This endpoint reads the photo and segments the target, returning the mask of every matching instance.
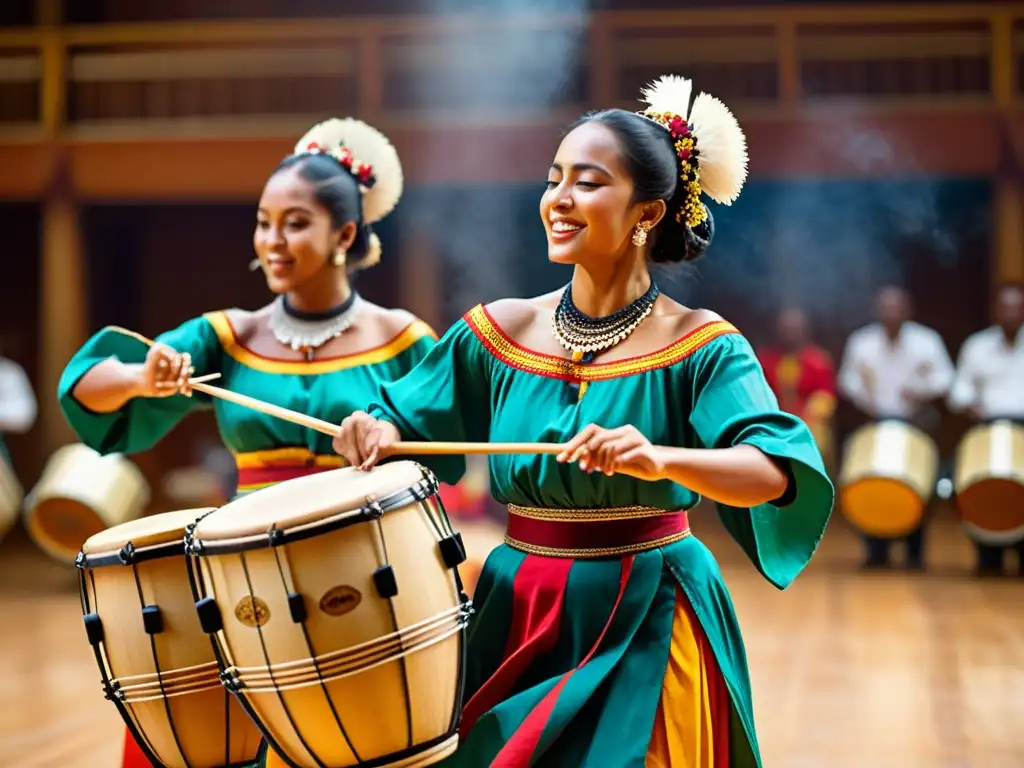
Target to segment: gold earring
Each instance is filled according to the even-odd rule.
[[[347,253],[345,249],[339,248],[335,253],[332,259],[332,263],[336,266],[344,266],[346,263]]]
[[[645,223],[640,223],[634,230],[632,238],[633,244],[637,247],[642,247],[646,244],[647,240],[649,225]]]

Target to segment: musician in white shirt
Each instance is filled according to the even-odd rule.
[[[1009,285],[1001,288],[997,295],[994,310],[994,325],[968,336],[958,355],[956,378],[949,397],[950,410],[964,413],[978,423],[1002,418],[1024,423],[1024,286]],[[978,557],[976,571],[980,575],[997,575],[1003,572],[1006,548],[975,543]],[[1024,543],[1016,546],[1024,572]]]
[[[911,301],[905,290],[894,286],[887,286],[879,291],[876,300],[877,321],[854,332],[846,344],[837,382],[840,393],[871,419],[901,419],[921,426],[924,417],[935,412],[928,409],[930,402],[947,394],[954,378],[954,368],[941,336],[934,330],[911,320]],[[867,553],[865,568],[888,568],[891,540],[864,536]],[[923,539],[924,523],[905,538],[908,569],[923,569]]]
[[[34,425],[37,415],[37,401],[28,378],[23,368],[12,360],[0,355],[0,456],[6,454],[6,447],[3,440],[4,434],[21,433],[27,432]]]

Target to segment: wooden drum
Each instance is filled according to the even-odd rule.
[[[1024,539],[1024,427],[1007,420],[999,420],[990,424],[978,425],[968,431],[958,446],[954,482],[957,504],[965,530],[971,538],[982,544],[998,546],[1012,545]]]
[[[256,759],[261,743],[261,733],[220,680],[214,648],[198,623],[185,555],[185,529],[209,509],[168,512],[119,525],[88,538],[77,560],[81,575],[81,590],[87,637],[94,650],[106,696],[114,702],[135,739],[154,765],[172,768],[215,768],[247,765]]]
[[[120,454],[103,455],[82,444],[71,444],[58,449],[50,458],[38,482],[28,495],[25,506],[26,529],[37,545],[53,558],[71,564],[85,541],[104,530],[139,518],[143,514],[150,499],[149,485],[136,465]]]
[[[17,521],[24,497],[24,490],[13,469],[0,452],[0,540],[8,533]]]
[[[891,538],[905,535],[916,529],[922,521],[926,506],[936,487],[939,457],[937,447],[925,433],[906,423],[894,420],[887,420],[861,427],[847,439],[838,485],[842,513],[864,535],[882,538]]]
[[[237,499],[199,521],[188,544],[203,628],[214,635],[226,685],[235,690],[276,754],[265,757],[267,765],[342,768],[366,764],[407,768],[433,765],[454,752],[458,744],[457,726],[462,704],[464,635],[470,604],[462,590],[456,568],[465,558],[465,549],[437,501],[438,481],[415,462],[397,461],[364,472],[348,467],[290,480]]]

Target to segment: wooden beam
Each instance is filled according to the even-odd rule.
[[[989,112],[927,113],[895,116],[850,114],[812,119],[751,120],[744,123],[750,149],[752,178],[768,179],[824,177],[885,178],[921,175],[988,176],[999,168],[998,122]],[[71,166],[78,192],[87,199],[249,201],[259,194],[269,172],[291,149],[294,136],[279,139],[165,140],[122,142],[80,142],[70,145]],[[540,183],[556,149],[563,122],[502,128],[408,127],[386,131],[400,153],[409,185],[449,184]],[[31,196],[42,176],[46,153],[20,153],[0,150],[0,163],[11,160],[0,177],[0,196]],[[1016,128],[1024,134],[1024,116]]]

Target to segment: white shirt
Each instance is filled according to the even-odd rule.
[[[873,323],[854,332],[848,340],[837,380],[839,390],[861,410],[874,413],[881,418],[886,416],[908,418],[913,415],[917,404],[903,396],[907,390],[922,400],[929,400],[946,394],[955,376],[953,365],[940,335],[932,329],[914,322],[906,322],[901,328],[895,343],[891,343],[881,323]]]
[[[961,349],[957,363],[956,379],[949,397],[950,409],[960,411],[972,406],[978,409],[983,418],[1011,417],[1024,418],[1024,328],[1018,333],[1014,345],[1009,345],[1003,332],[997,325],[968,336]]]
[[[0,433],[25,433],[34,425],[37,414],[37,402],[29,380],[23,368],[12,360],[0,357]]]

